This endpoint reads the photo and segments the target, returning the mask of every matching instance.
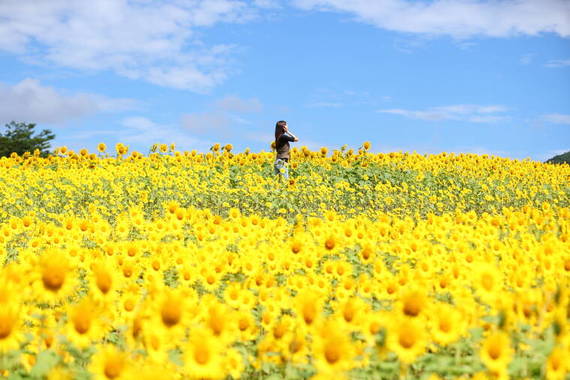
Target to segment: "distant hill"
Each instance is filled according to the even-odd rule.
[[[556,156],[555,156],[547,160],[546,163],[555,163],[559,164],[562,163],[566,163],[570,164],[570,151],[567,152]]]

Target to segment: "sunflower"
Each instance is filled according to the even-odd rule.
[[[106,151],[107,147],[105,143],[100,143],[97,145],[97,149],[100,153],[104,153]]]
[[[237,326],[233,321],[234,312],[224,304],[212,298],[207,301],[203,299],[207,305],[204,320],[206,327],[210,329],[211,333],[222,342],[229,342],[234,339],[234,335],[237,331]]]
[[[7,351],[18,348],[21,337],[19,328],[20,324],[20,311],[16,304],[4,304],[0,309],[0,354]]]
[[[117,143],[115,146],[115,149],[118,155],[120,156],[126,154],[128,151],[129,147],[121,143]]]
[[[183,292],[177,290],[173,290],[169,288],[165,288],[156,298],[154,311],[153,314],[154,326],[160,330],[168,337],[168,341],[173,342],[183,336],[188,322],[189,315],[187,308],[187,303]]]
[[[224,288],[223,296],[225,303],[234,308],[239,308],[241,301],[242,294],[246,291],[242,289],[242,284],[234,282],[229,284]]]
[[[507,367],[511,360],[513,355],[513,351],[510,345],[510,340],[508,336],[505,332],[498,330],[491,332],[484,341],[480,351],[480,358],[489,370],[491,372],[495,374],[503,374],[507,372]]]
[[[302,319],[307,326],[310,326],[314,324],[319,321],[321,313],[321,300],[316,291],[309,289],[305,289],[298,293],[295,299],[296,309],[298,317]]]
[[[295,238],[290,241],[290,249],[293,254],[299,254],[303,249],[303,242],[299,239]]]
[[[98,347],[97,351],[91,359],[89,367],[90,372],[96,380],[119,380],[126,379],[129,368],[129,363],[127,355],[125,352],[119,351],[115,345],[110,344]]]
[[[237,323],[238,336],[239,336],[241,341],[247,341],[255,339],[258,333],[258,328],[256,324],[255,320],[250,310],[243,310],[236,312],[234,319],[235,323]]]
[[[463,333],[464,325],[463,317],[460,311],[453,307],[447,304],[440,304],[435,307],[434,312],[430,315],[431,333],[435,342],[445,346],[459,339],[462,333]]]
[[[399,307],[403,315],[410,317],[417,317],[424,313],[428,305],[428,300],[426,294],[419,287],[414,286],[408,287],[402,290],[400,297],[399,303]]]
[[[39,299],[47,302],[56,303],[71,295],[77,282],[77,279],[73,272],[73,267],[71,262],[67,256],[61,252],[53,250],[45,252],[38,260],[38,266],[36,273],[38,279],[35,283],[35,292]]]
[[[211,292],[214,292],[221,285],[221,281],[222,277],[221,275],[211,268],[205,268],[201,274],[202,284],[205,289]]]
[[[371,347],[375,347],[379,354],[384,354],[386,350],[386,333],[389,326],[388,318],[384,312],[375,311],[366,314],[364,318],[363,325],[364,326],[363,331],[364,338],[367,344]]]
[[[300,331],[296,330],[292,332],[288,341],[288,345],[287,350],[283,353],[287,361],[298,364],[308,364],[309,359],[309,355],[311,348],[308,341],[304,334]]]
[[[108,303],[112,303],[117,297],[117,290],[119,286],[119,282],[120,278],[109,262],[105,260],[99,260],[94,263],[92,267],[90,288],[95,297]]]
[[[500,270],[494,265],[486,263],[478,263],[474,270],[474,278],[473,285],[478,294],[484,302],[488,303],[490,306],[494,306],[494,304],[499,297],[503,286],[502,276]]]
[[[244,365],[242,355],[235,349],[228,349],[225,356],[224,368],[227,373],[234,379],[238,379],[240,378],[244,368]]]
[[[99,319],[100,314],[96,307],[95,303],[90,297],[86,297],[77,304],[68,307],[68,316],[66,328],[66,336],[68,340],[80,347],[85,347],[98,340],[103,336],[104,332]]]
[[[357,297],[348,297],[343,301],[334,309],[336,310],[335,315],[338,320],[354,329],[358,330],[364,327],[362,324],[364,318],[369,309],[367,306],[367,304]]]
[[[327,235],[324,241],[324,247],[329,251],[333,251],[335,247],[337,247],[339,243],[338,240],[337,236],[333,233]]]
[[[396,353],[401,362],[407,364],[411,364],[419,356],[424,353],[427,342],[427,335],[419,321],[411,318],[400,318],[395,320],[389,328],[387,334],[387,345],[390,350]]]
[[[324,323],[319,334],[314,337],[312,353],[313,353],[313,362],[319,374],[328,375],[341,374],[350,369],[356,367],[355,359],[356,353],[348,333],[339,323],[331,320]]]
[[[117,313],[120,320],[125,321],[130,321],[137,313],[141,306],[141,289],[137,284],[132,284],[125,288],[122,293],[120,299],[118,298],[119,307],[117,309]]]
[[[568,350],[564,350],[562,347],[558,346],[553,349],[548,358],[546,365],[546,376],[547,380],[564,380],[570,369],[570,353]]]
[[[224,364],[225,360],[222,353],[226,350],[226,347],[209,329],[198,327],[191,330],[190,335],[189,342],[183,347],[184,367],[189,376],[194,379],[221,379],[227,375],[224,369]]]
[[[155,363],[164,363],[168,361],[168,350],[170,350],[176,342],[168,339],[167,335],[163,333],[163,329],[159,326],[157,320],[153,321],[149,321],[149,323],[145,325],[143,333],[144,345],[146,353],[151,361]]]

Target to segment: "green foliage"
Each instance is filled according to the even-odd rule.
[[[34,135],[36,124],[11,121],[9,124],[5,124],[6,132],[0,135],[0,157],[9,155],[14,152],[21,156],[26,152],[33,153],[37,148],[42,156],[47,156],[50,145],[50,141],[54,139],[55,135],[50,130],[44,129],[39,133]]]
[[[562,164],[565,163],[570,164],[570,151],[567,152],[556,156],[555,156],[547,160],[546,163]]]

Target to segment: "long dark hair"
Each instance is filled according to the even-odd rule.
[[[276,122],[275,131],[275,143],[276,145],[279,139],[284,133],[285,126],[287,125],[287,122],[283,120]]]

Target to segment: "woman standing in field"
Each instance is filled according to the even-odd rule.
[[[274,171],[276,175],[282,175],[285,179],[289,179],[288,170],[288,163],[290,156],[290,146],[289,142],[296,142],[300,140],[288,130],[287,121],[277,121],[275,129],[275,147],[277,154],[276,159],[274,165]]]

